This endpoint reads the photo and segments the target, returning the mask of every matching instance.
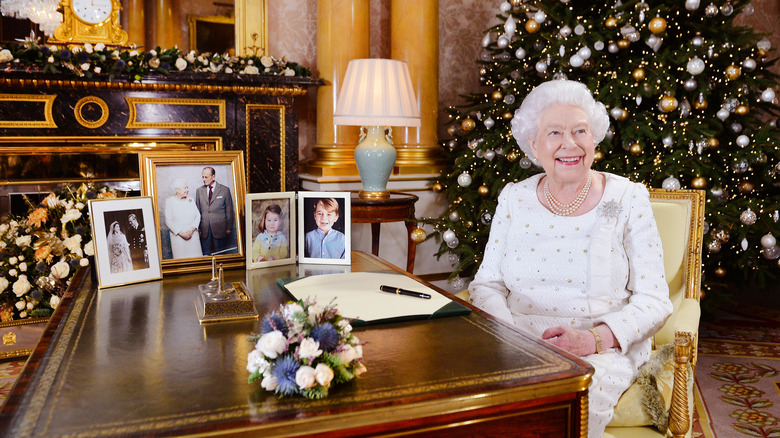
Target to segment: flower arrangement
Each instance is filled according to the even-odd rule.
[[[269,56],[253,56],[241,57],[208,53],[198,53],[194,51],[185,54],[177,47],[166,49],[157,48],[147,51],[138,50],[134,48],[120,50],[101,43],[93,45],[89,43],[71,48],[65,47],[43,45],[33,37],[27,37],[23,43],[0,44],[0,64],[7,62],[12,69],[23,67],[37,69],[45,73],[56,73],[65,72],[81,77],[106,76],[111,80],[116,77],[126,78],[132,81],[140,81],[145,75],[156,74],[166,75],[178,71],[192,71],[246,75],[311,76],[311,72],[298,64]]]
[[[262,378],[261,387],[282,396],[300,395],[312,399],[325,398],[331,385],[347,382],[366,371],[362,358],[362,347],[357,337],[352,334],[350,321],[342,317],[333,304],[323,307],[313,302],[301,300],[281,305],[279,310],[269,314],[262,321],[262,333],[249,338],[255,343],[255,349],[248,354],[247,369],[251,374],[249,378],[250,383]]]
[[[67,187],[60,191],[51,193],[37,205],[32,205],[27,217],[11,217],[0,225],[0,321],[50,316],[56,308],[70,280],[78,267],[90,265],[88,256],[94,255],[87,201],[93,199],[116,197],[116,193],[108,188],[95,189],[83,184],[75,190]]]

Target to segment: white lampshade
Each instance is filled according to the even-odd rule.
[[[407,65],[404,61],[385,59],[356,59],[349,62],[344,80],[338,98],[333,120],[335,125],[382,126],[420,126],[420,113]]]

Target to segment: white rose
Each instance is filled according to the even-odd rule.
[[[160,62],[159,58],[156,58],[156,57],[149,60],[148,63],[151,68],[157,68],[160,66]]]
[[[26,275],[22,275],[13,285],[13,292],[17,297],[21,297],[27,293],[31,289],[31,285],[27,279]]]
[[[348,319],[341,319],[337,324],[338,326],[344,334],[348,334],[352,331],[352,327]]]
[[[84,46],[85,51],[88,53],[93,53],[93,47],[91,43],[85,43]]]
[[[27,310],[31,310],[30,311],[34,308],[34,306],[32,302],[28,302],[26,306]]]
[[[16,269],[10,269],[8,272],[9,275],[15,277],[19,274],[18,273]]]
[[[79,265],[83,267],[89,266],[89,260],[86,258],[81,258],[79,261]]]
[[[318,383],[324,387],[328,388],[331,382],[334,377],[334,373],[332,369],[326,365],[321,363],[316,366],[315,371],[315,378]]]
[[[319,349],[319,342],[318,342],[311,338],[306,338],[302,340],[298,349],[298,354],[300,358],[307,359],[312,359],[322,354],[322,350]]]
[[[268,376],[264,377],[261,382],[261,386],[265,389],[269,391],[274,391],[278,385],[278,383],[277,379],[273,376]]]
[[[314,324],[317,321],[324,311],[323,307],[317,304],[315,304],[310,306],[309,307],[308,311],[309,315],[309,319],[310,323]]]
[[[54,63],[55,61],[54,57],[53,56],[49,56],[47,60],[48,63]]]
[[[264,359],[261,351],[255,349],[248,354],[246,370],[250,373],[261,372],[259,373],[264,374],[270,367],[270,363]]]
[[[72,53],[75,54],[80,53],[82,50],[82,48],[78,46],[76,46],[72,48]]]
[[[99,74],[102,70],[100,66],[96,66],[94,69],[94,72],[97,74]]]
[[[82,215],[82,213],[78,210],[74,208],[69,208],[71,209],[66,210],[65,215],[64,213],[61,219],[60,219],[62,224],[66,224],[71,221],[79,219]]]
[[[25,309],[26,305],[25,301],[21,301],[20,299],[15,305],[16,309],[20,311]]]
[[[157,55],[157,54],[156,50],[153,49],[148,52],[152,57],[156,57]]]
[[[26,318],[27,314],[27,312],[26,311],[22,311],[22,313],[21,311],[19,315],[20,317],[21,318]]]
[[[295,71],[292,69],[288,67],[283,70],[284,77],[285,76],[295,76]]]
[[[261,64],[265,67],[269,67],[273,66],[273,61],[271,57],[267,56],[262,56],[260,62],[261,60]]]
[[[187,67],[188,63],[186,60],[180,57],[178,57],[175,63],[175,67],[180,71],[184,70]]]
[[[315,369],[309,366],[302,366],[297,370],[295,379],[297,384],[302,389],[310,388],[315,386],[316,382],[315,377]]]
[[[224,72],[228,74],[232,74],[233,72],[232,68],[228,67],[226,67],[224,71]]]
[[[10,257],[8,261],[8,262],[10,265],[14,265],[17,264],[18,260],[16,257]]]
[[[135,57],[138,56],[138,51],[136,50],[132,50],[129,52],[129,56],[131,57]]]
[[[49,303],[52,308],[56,309],[59,304],[61,300],[58,296],[54,295],[50,298],[50,302]]]
[[[27,262],[23,262],[19,264],[19,270],[22,272],[26,272],[28,267],[26,263]]]
[[[19,261],[23,261],[24,259],[24,255],[19,255],[18,258]]]
[[[4,277],[0,277],[0,292],[6,291],[5,290],[9,284],[8,280]]]
[[[357,353],[354,347],[348,344],[345,344],[340,351],[337,352],[336,355],[344,364],[348,364],[357,357]]]
[[[257,74],[259,73],[259,69],[256,66],[250,65],[243,69],[242,73],[247,74]]]
[[[53,208],[58,207],[61,201],[58,197],[53,194],[52,194],[48,196],[44,199],[44,200],[48,208]]]
[[[103,51],[105,48],[105,44],[103,43],[97,43],[94,48],[96,52],[97,51]]]
[[[12,60],[13,60],[13,56],[10,51],[11,50],[5,49],[1,50],[0,51],[0,62],[8,62]]]
[[[194,63],[196,59],[196,53],[193,49],[193,51],[190,51],[185,57],[186,61],[187,61],[190,63]]]
[[[94,254],[94,244],[92,240],[90,240],[84,247],[84,253],[89,256],[93,256]]]
[[[68,262],[60,261],[52,266],[51,271],[52,276],[59,279],[65,278],[68,276],[70,268]]]
[[[88,63],[84,63],[80,66],[82,70],[87,71],[89,70],[90,66],[90,64]]]
[[[4,223],[5,224],[0,225],[0,234],[4,234],[9,229],[9,225]]]
[[[363,352],[362,345],[357,345],[356,347],[355,345],[356,359],[359,359],[363,357]]]
[[[76,254],[80,257],[83,257],[83,252],[81,246],[82,236],[77,234],[64,240],[63,243],[70,252]]]
[[[119,59],[120,57],[120,52],[118,50],[114,50],[111,55],[115,59]]]
[[[284,317],[287,320],[293,319],[293,316],[297,313],[303,312],[305,310],[299,304],[295,303],[290,303],[286,305],[285,306],[283,311]]]
[[[256,348],[260,350],[267,358],[274,359],[286,350],[286,339],[284,335],[281,331],[276,330],[262,335],[257,342]]]

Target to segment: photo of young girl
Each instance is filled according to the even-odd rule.
[[[259,233],[255,239],[252,248],[252,256],[255,262],[269,261],[282,259],[289,257],[289,242],[285,235],[281,230],[283,224],[282,217],[282,209],[279,205],[274,203],[267,206],[264,211],[260,222],[258,226]]]
[[[296,240],[295,215],[295,193],[289,192],[275,192],[277,193],[246,194],[246,233],[247,247],[246,263],[247,269],[252,269],[269,266],[295,263],[295,244]]]

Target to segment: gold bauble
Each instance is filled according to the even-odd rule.
[[[694,101],[694,108],[698,110],[702,110],[707,108],[708,106],[708,101],[704,99],[698,99]]]
[[[512,5],[516,7],[517,7],[521,6],[524,0],[512,0]]]
[[[632,75],[634,79],[638,82],[639,82],[645,79],[645,70],[641,68],[638,68],[633,71]]]
[[[629,116],[628,110],[622,109],[622,113],[616,118],[616,120],[621,121],[625,121]]]
[[[694,177],[691,183],[691,186],[696,189],[705,189],[707,184],[707,182],[706,178],[698,176],[700,177]]]
[[[666,95],[660,100],[660,106],[663,111],[668,113],[673,111],[677,109],[678,105],[677,99],[672,96]]]
[[[463,130],[468,132],[474,130],[476,126],[476,124],[474,120],[470,118],[467,118],[463,120],[461,125]]]
[[[465,224],[464,224],[467,229],[471,229],[473,226],[473,222],[471,221],[466,221]]]
[[[617,41],[617,44],[618,48],[623,50],[629,48],[630,44],[630,41],[627,39],[621,39]]]
[[[629,150],[630,153],[636,156],[641,155],[643,152],[643,146],[638,143],[634,143],[630,145]]]
[[[740,193],[745,194],[749,194],[753,192],[755,187],[754,186],[754,185],[751,181],[747,179],[743,179],[739,184],[738,186]]]
[[[508,111],[504,113],[502,117],[507,120],[512,119],[514,115],[513,114],[511,111]]]
[[[532,19],[529,19],[526,23],[525,27],[527,32],[531,33],[535,33],[539,31],[540,27],[539,23]]]
[[[418,227],[414,229],[413,229],[410,235],[411,240],[417,244],[424,242],[427,236],[427,234],[424,229]]]
[[[714,271],[714,275],[719,278],[723,278],[725,277],[727,272],[726,269],[721,266],[717,266]]]
[[[582,66],[581,67],[582,70],[591,70],[593,67],[593,63],[591,59],[588,59],[584,61]]]
[[[714,149],[718,147],[719,145],[719,140],[715,137],[711,137],[707,140],[709,148]]]
[[[503,99],[503,93],[499,90],[497,90],[492,93],[492,99],[496,101],[499,101]]]
[[[714,228],[710,233],[711,237],[714,239],[723,243],[727,243],[729,241],[730,237],[730,236],[729,232],[721,228]]]
[[[725,71],[725,75],[728,80],[735,80],[740,77],[741,73],[741,68],[735,65],[731,65],[727,67]]]
[[[432,190],[436,193],[440,193],[444,191],[444,186],[440,183],[434,183],[432,187]]]
[[[648,23],[648,27],[651,32],[655,34],[659,34],[665,31],[667,26],[666,20],[660,17],[655,17]]]
[[[482,196],[484,197],[489,195],[489,191],[490,192],[488,187],[484,185],[481,185],[478,189],[478,193]]]
[[[736,107],[735,112],[736,114],[741,115],[747,115],[749,112],[749,107],[745,105],[740,105]]]
[[[613,17],[608,17],[605,21],[605,26],[610,29],[613,29],[617,27],[618,23],[617,19]]]
[[[518,153],[515,151],[510,151],[506,156],[507,160],[511,162],[512,162],[516,161],[519,157]]]
[[[603,160],[604,159],[604,155],[603,152],[597,149],[594,153],[594,160],[595,162],[599,162]]]

